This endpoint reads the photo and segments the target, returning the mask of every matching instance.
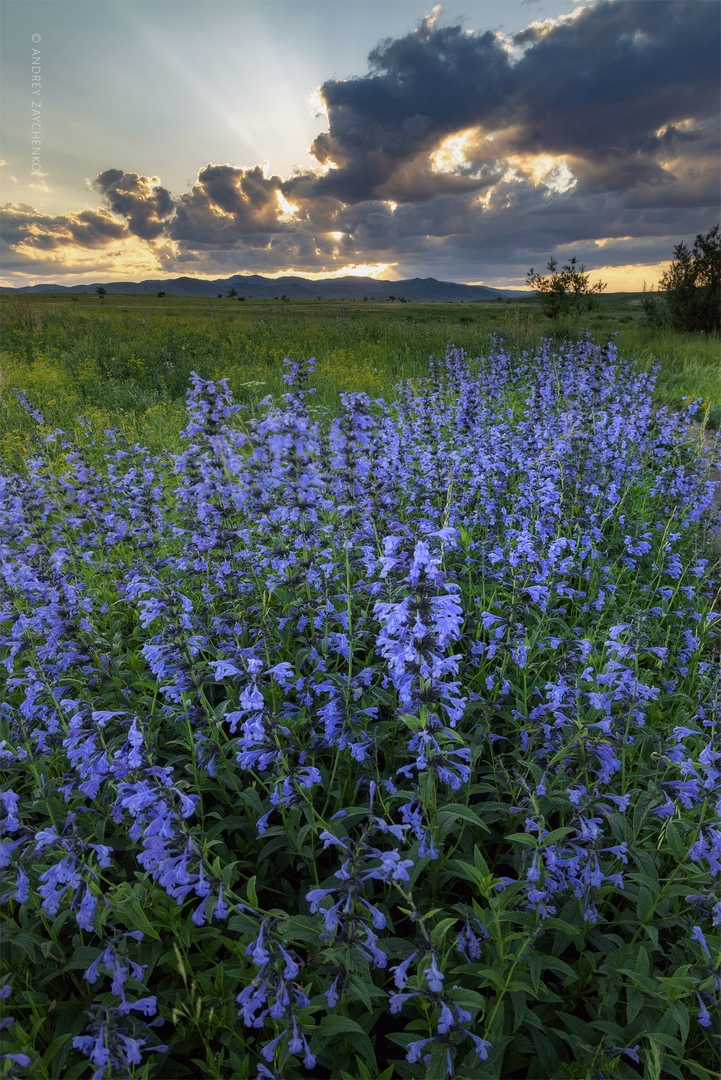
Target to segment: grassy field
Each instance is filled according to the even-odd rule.
[[[51,425],[76,433],[80,413],[98,430],[113,426],[152,448],[177,447],[190,371],[207,378],[227,377],[237,399],[246,402],[281,393],[281,360],[317,356],[317,400],[335,411],[338,390],[366,391],[373,397],[391,397],[398,382],[426,374],[429,355],[442,356],[450,342],[474,356],[487,355],[495,335],[502,337],[514,357],[537,346],[542,337],[573,338],[587,328],[598,342],[614,332],[621,356],[635,356],[644,371],[660,362],[656,403],[680,407],[686,397],[701,398],[712,426],[721,426],[721,370],[718,340],[647,328],[638,294],[613,294],[600,298],[597,308],[570,322],[549,322],[535,300],[445,304],[214,299],[110,294],[102,300],[92,294],[7,295],[1,300],[3,344],[0,390],[0,451],[6,459],[17,460],[32,422],[17,402],[12,388],[22,389]]]

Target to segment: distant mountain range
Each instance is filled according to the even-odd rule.
[[[429,278],[392,281],[352,276],[313,280],[294,275],[272,279],[257,275],[236,274],[231,277],[211,280],[192,277],[180,277],[173,279],[148,279],[138,282],[99,282],[69,286],[54,284],[41,284],[17,288],[1,287],[2,294],[17,292],[41,294],[58,293],[93,293],[100,285],[110,294],[156,294],[163,290],[166,295],[209,297],[226,296],[228,291],[235,289],[238,295],[256,299],[271,299],[275,298],[343,300],[360,299],[387,300],[391,298],[420,302],[468,302],[508,297],[518,299],[532,295],[525,291],[500,289],[479,285],[466,285]]]

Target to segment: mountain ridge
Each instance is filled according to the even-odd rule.
[[[421,302],[471,302],[480,300],[529,297],[528,293],[522,290],[499,289],[482,285],[469,285],[430,278],[416,278],[393,281],[355,276],[310,280],[297,275],[290,275],[279,278],[268,278],[255,274],[234,274],[227,278],[206,279],[183,276],[171,279],[145,279],[139,282],[125,281],[85,283],[71,286],[46,283],[16,287],[0,286],[0,294],[16,293],[91,293],[101,286],[108,294],[151,293],[163,292],[168,296],[183,296],[218,297],[218,292],[224,299],[229,290],[234,289],[240,295],[255,299],[269,299],[273,298],[343,300],[359,299],[382,300],[394,299]]]

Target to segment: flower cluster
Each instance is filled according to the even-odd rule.
[[[716,941],[721,924],[721,694],[714,562],[705,537],[713,506],[712,456],[693,446],[685,414],[654,408],[652,376],[586,337],[518,358],[497,342],[487,357],[471,359],[454,347],[389,403],[345,393],[331,416],[312,397],[313,360],[287,362],[281,400],[236,403],[227,380],[191,379],[181,453],[153,455],[112,429],[97,443],[81,425],[76,439],[42,424],[23,471],[0,468],[0,880],[15,1023],[3,1019],[4,1072],[112,1076],[197,1074],[296,1079],[309,1075],[375,1076],[574,1075],[628,1076],[639,1063],[655,1075],[711,1075],[716,1057],[713,1020],[721,997]]]

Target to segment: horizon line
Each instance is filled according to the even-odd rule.
[[[491,285],[486,282],[473,281],[468,282],[451,279],[419,276],[402,278],[376,277],[355,274],[333,275],[326,277],[308,277],[304,274],[280,272],[269,275],[252,272],[236,271],[224,277],[208,277],[190,274],[178,274],[168,277],[145,277],[141,279],[124,278],[106,279],[105,284],[141,284],[145,282],[169,282],[181,280],[188,280],[212,283],[218,281],[228,281],[234,278],[257,277],[267,281],[279,281],[283,278],[296,279],[319,285],[329,282],[368,280],[378,284],[395,284],[414,281],[434,281],[439,283],[466,286],[470,288],[486,288],[501,291],[528,291],[527,286]],[[40,286],[56,286],[60,288],[74,288],[102,283],[100,278],[86,281],[72,281],[68,283],[38,279],[32,282],[15,283],[7,284],[0,280],[0,287],[13,289],[32,288]]]

